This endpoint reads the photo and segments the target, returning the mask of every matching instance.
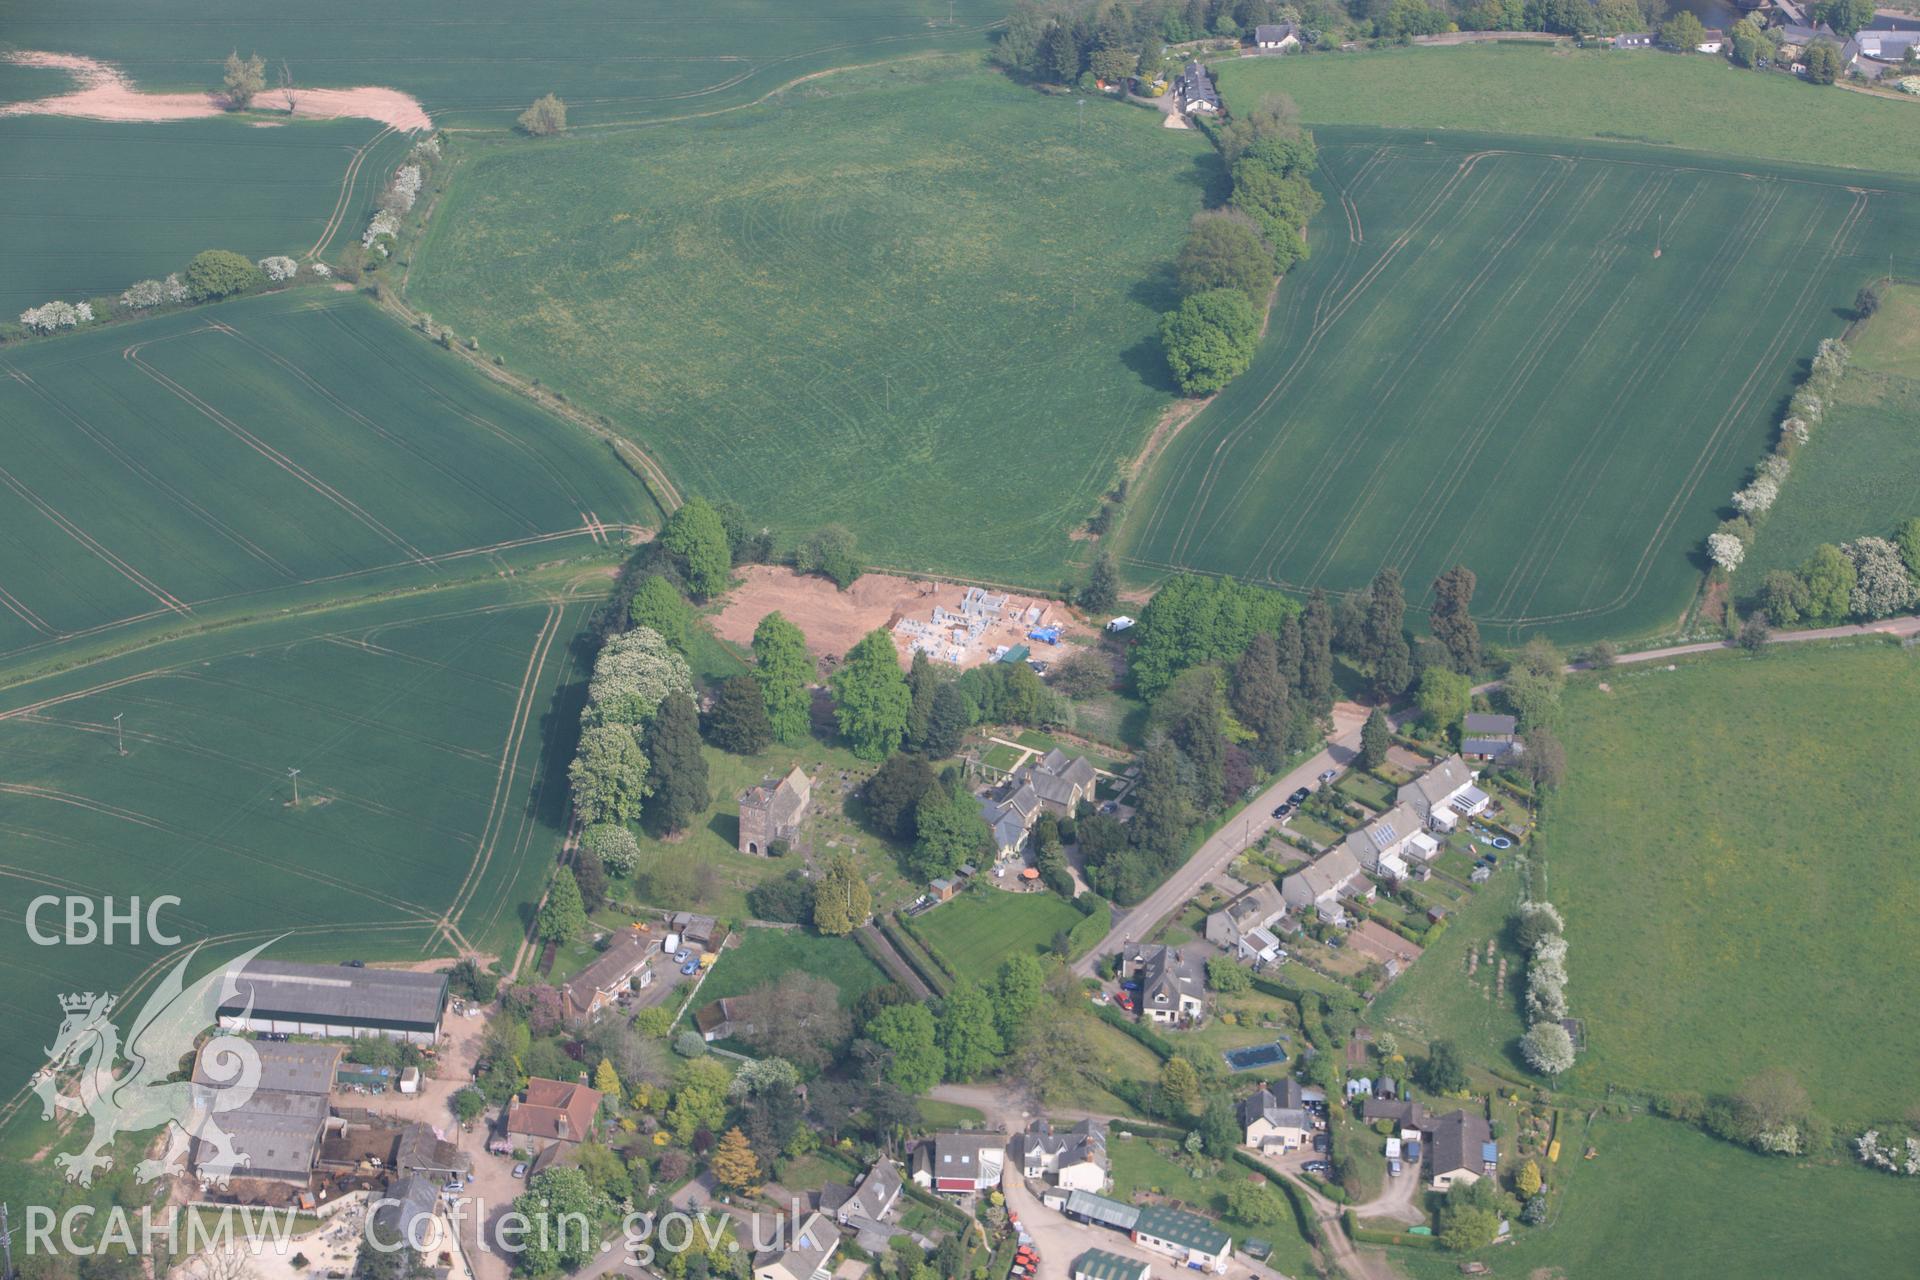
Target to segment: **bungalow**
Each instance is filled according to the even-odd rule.
[[[1268,927],[1286,913],[1287,903],[1276,884],[1268,882],[1250,888],[1207,917],[1203,933],[1207,941],[1242,960],[1272,960],[1278,955],[1278,940]]]
[[[1490,802],[1486,793],[1474,785],[1477,775],[1470,770],[1461,756],[1456,754],[1445,759],[1420,777],[1400,787],[1397,794],[1398,803],[1411,806],[1424,822],[1436,831],[1449,832],[1455,828],[1460,817],[1473,817],[1485,811]]]
[[[912,1151],[910,1169],[914,1182],[924,1189],[951,1194],[973,1194],[990,1190],[1000,1184],[1005,1158],[1006,1138],[999,1134],[943,1133],[922,1141]]]
[[[1071,1274],[1072,1280],[1151,1280],[1150,1264],[1098,1249],[1088,1249],[1073,1262]]]
[[[1182,949],[1156,944],[1132,944],[1122,950],[1120,968],[1121,978],[1137,980],[1140,985],[1139,1006],[1142,1013],[1159,1023],[1177,1023],[1198,1018],[1204,1011],[1204,971],[1200,956]]]
[[[1878,62],[1899,63],[1905,58],[1909,49],[1920,44],[1920,30],[1872,29],[1857,32],[1850,43],[1858,46],[1858,55]]]
[[[1253,43],[1255,47],[1264,51],[1282,52],[1302,47],[1296,24],[1291,23],[1257,25],[1254,30]]]
[[[1430,1165],[1430,1186],[1437,1191],[1445,1191],[1457,1182],[1473,1183],[1498,1171],[1498,1150],[1486,1118],[1478,1114],[1461,1110],[1432,1121],[1426,1130]]]
[[[504,1125],[509,1140],[520,1139],[517,1144],[539,1153],[559,1144],[579,1142],[590,1135],[602,1095],[585,1084],[532,1077],[521,1095],[509,1102]]]
[[[1103,1120],[1088,1118],[1065,1130],[1056,1132],[1047,1120],[1039,1117],[1031,1123],[1023,1140],[1021,1153],[1023,1174],[1030,1179],[1049,1178],[1056,1186],[1070,1190],[1102,1191],[1112,1182],[1107,1151],[1107,1123]]]
[[[1313,1116],[1305,1109],[1302,1086],[1293,1078],[1286,1078],[1271,1086],[1263,1086],[1239,1102],[1237,1112],[1245,1145],[1264,1154],[1283,1154],[1299,1149],[1309,1142],[1314,1131]]]
[[[1176,97],[1182,110],[1188,114],[1213,114],[1221,111],[1222,103],[1209,73],[1198,61],[1187,63],[1175,86]]]
[[[1612,42],[1612,47],[1619,49],[1637,49],[1654,47],[1658,36],[1652,32],[1629,32],[1616,35]]]
[[[568,1016],[577,1021],[589,1021],[597,1017],[623,995],[651,984],[653,977],[649,962],[658,945],[658,939],[637,930],[629,930],[614,937],[608,947],[590,964],[561,988]]]
[[[1290,909],[1297,913],[1310,909],[1316,910],[1322,917],[1337,922],[1345,918],[1338,901],[1355,883],[1363,880],[1361,864],[1343,843],[1302,869],[1287,876],[1280,882],[1282,896]]]
[[[1231,1237],[1214,1222],[1186,1211],[1161,1205],[1142,1206],[1132,1233],[1134,1244],[1170,1255],[1181,1265],[1194,1270],[1225,1271],[1231,1248]]]
[[[1349,834],[1341,845],[1360,866],[1377,877],[1397,882],[1408,878],[1410,860],[1425,864],[1439,853],[1439,844],[1424,832],[1420,815],[1407,803],[1399,803],[1364,827]]]
[[[793,1228],[790,1241],[784,1249],[762,1253],[755,1258],[753,1273],[754,1280],[829,1280],[833,1273],[832,1260],[841,1243],[841,1231],[823,1214],[816,1211],[809,1214]]]
[[[1726,43],[1726,36],[1723,30],[1712,28],[1704,29],[1702,40],[1695,45],[1695,50],[1700,53],[1717,54],[1722,52]]]

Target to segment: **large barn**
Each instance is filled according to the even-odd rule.
[[[383,1036],[419,1044],[435,1042],[447,999],[447,979],[444,974],[296,963],[255,957],[236,976],[237,993],[219,1007],[219,1022],[222,1029],[329,1037]]]

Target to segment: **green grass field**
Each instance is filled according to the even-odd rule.
[[[1920,103],[1882,99],[1804,83],[1790,76],[1742,71],[1717,58],[1636,51],[1590,50],[1509,43],[1440,48],[1400,48],[1353,55],[1232,59],[1214,63],[1228,107],[1244,108],[1277,91],[1292,96],[1308,124],[1362,124],[1440,132],[1452,130],[1644,142],[1717,155],[1840,166],[1882,173],[1920,174],[1920,155],[1899,143],[1914,131]]]
[[[1882,306],[1862,328],[1852,344],[1853,355],[1852,368],[1920,380],[1920,285],[1900,284],[1884,289]]]
[[[1897,1274],[1906,1269],[1920,1235],[1912,1209],[1912,1189],[1890,1175],[1761,1157],[1677,1124],[1642,1116],[1627,1122],[1599,1119],[1590,1130],[1578,1123],[1566,1126],[1560,1163],[1547,1167],[1548,1178],[1566,1183],[1556,1218],[1542,1230],[1519,1230],[1516,1244],[1483,1252],[1495,1276],[1619,1280],[1655,1275],[1685,1280],[1696,1277]],[[1461,1256],[1394,1248],[1388,1256],[1419,1280],[1457,1280]],[[1594,1161],[1579,1159],[1588,1141],[1598,1149]]]
[[[78,53],[119,62],[143,88],[162,91],[217,87],[227,50],[258,51],[273,69],[288,59],[298,84],[317,86],[389,85],[418,96],[441,124],[506,129],[533,98],[551,90],[568,102],[572,124],[656,119],[740,106],[821,68],[873,61],[929,48],[979,48],[987,25],[1005,17],[1005,6],[989,0],[825,0],[800,7],[768,0],[716,0],[693,10],[666,0],[639,0],[613,7],[587,0],[555,0],[533,14],[504,0],[435,1],[398,8],[371,0],[341,0],[321,14],[220,0],[196,5],[190,15],[161,11],[135,0],[92,0],[54,7],[10,0],[0,5],[0,27],[13,47]],[[51,91],[44,78],[14,71],[0,85],[21,98]]]
[[[1819,338],[1841,332],[1839,310],[1916,228],[1916,200],[1903,188],[1850,189],[1845,178],[1794,171],[1764,183],[1706,155],[1681,159],[1649,148],[1447,135],[1432,143],[1402,132],[1322,127],[1319,183],[1330,201],[1311,228],[1314,256],[1286,279],[1255,364],[1182,432],[1157,463],[1124,534],[1136,574],[1193,568],[1291,587],[1361,588],[1383,563],[1402,569],[1417,609],[1434,574],[1462,561],[1480,575],[1475,607],[1484,631],[1507,640],[1540,629],[1571,637],[1657,633],[1676,622],[1702,572],[1698,547],[1746,467],[1768,444],[1781,400]]]
[[[76,649],[286,604],[465,577],[625,544],[625,527],[657,519],[644,489],[603,445],[503,390],[352,295],[309,288],[0,351],[0,417],[7,421],[0,531],[0,669],[64,660]]]
[[[1920,1049],[1920,1030],[1886,1014],[1887,993],[1906,988],[1920,928],[1920,868],[1886,852],[1907,842],[1912,778],[1920,775],[1920,656],[1887,643],[1862,642],[1841,646],[1789,646],[1755,657],[1695,661],[1674,671],[1625,669],[1609,674],[1610,695],[1582,680],[1567,695],[1570,782],[1550,819],[1551,895],[1567,918],[1570,1003],[1586,1022],[1589,1045],[1570,1082],[1593,1093],[1606,1081],[1647,1088],[1726,1089],[1768,1064],[1792,1068],[1826,1116],[1843,1126],[1900,1114],[1915,1102],[1910,1067]]]
[[[789,539],[831,518],[852,526],[872,563],[1053,583],[1074,545],[1068,540],[1169,398],[1155,332],[1164,292],[1152,283],[1176,251],[1214,162],[1198,134],[1162,130],[1155,114],[1110,102],[1047,97],[984,71],[968,58],[824,78],[795,99],[680,127],[553,143],[470,148],[414,263],[412,300],[590,409],[630,426],[686,491],[730,495]]]
[[[0,223],[10,248],[0,259],[0,317],[10,321],[23,309],[53,299],[116,298],[133,282],[181,270],[195,253],[211,247],[231,248],[255,260],[274,253],[299,257],[332,235],[334,248],[357,238],[370,212],[367,206],[407,146],[407,140],[365,120],[310,121],[293,128],[253,128],[238,120],[215,119],[153,125],[38,117],[0,118],[0,163],[9,178],[0,188]]]
[[[914,928],[961,979],[984,983],[992,979],[1003,959],[1017,953],[1037,954],[1049,950],[1055,932],[1071,928],[1083,918],[1074,907],[1056,894],[1040,891],[1017,893],[989,888],[960,895],[913,921]]]
[[[801,929],[753,928],[744,932],[742,944],[724,951],[700,990],[700,1006],[721,998],[742,995],[792,972],[802,972],[828,980],[839,990],[841,1004],[849,1008],[863,993],[889,980],[850,937],[828,937]]]

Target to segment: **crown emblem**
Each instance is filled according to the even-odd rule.
[[[94,1009],[97,999],[99,1003],[100,1012],[104,1013],[110,1011],[114,1004],[114,998],[109,994],[96,997],[95,993],[89,992],[64,995],[60,996],[60,1004],[66,1013],[85,1013]]]

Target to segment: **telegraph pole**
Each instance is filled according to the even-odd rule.
[[[15,1274],[11,1250],[11,1232],[8,1216],[8,1207],[4,1202],[0,1202],[0,1251],[4,1256],[4,1269],[0,1271],[0,1280],[12,1280]]]
[[[299,768],[289,768],[288,770],[293,786],[293,803],[296,808],[299,804],[298,777],[301,771]]]
[[[122,721],[123,713],[116,713],[113,718],[116,729],[116,734],[118,753],[121,757],[125,757],[127,753],[124,747],[124,741]]]

